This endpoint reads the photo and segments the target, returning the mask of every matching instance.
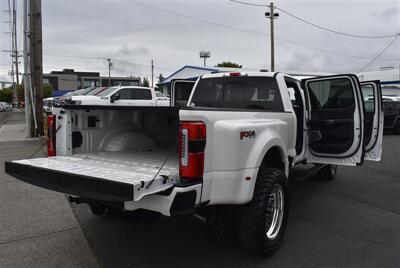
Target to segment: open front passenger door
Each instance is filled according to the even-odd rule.
[[[308,116],[307,124],[308,140],[306,151],[307,160],[312,163],[343,165],[360,165],[363,163],[365,151],[364,140],[364,111],[363,102],[360,84],[356,75],[341,75],[318,77],[302,80],[302,86],[305,92]]]
[[[380,81],[368,81],[360,83],[363,96],[364,104],[364,110],[365,142],[364,140],[365,148],[365,160],[380,161],[381,159],[383,136],[383,130],[384,126],[383,123],[384,117],[382,103],[382,94],[380,85]]]

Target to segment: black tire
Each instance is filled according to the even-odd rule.
[[[219,206],[213,206],[207,207],[206,216],[206,223],[208,228],[216,239],[222,244],[232,246],[236,245],[236,240],[235,215],[234,206],[221,205]]]
[[[98,216],[105,216],[107,213],[107,209],[105,207],[98,205],[90,205],[90,209],[93,215]]]
[[[236,213],[237,217],[236,232],[239,245],[244,249],[252,253],[268,256],[274,254],[278,249],[281,243],[286,228],[289,210],[289,194],[288,181],[283,171],[275,168],[266,168],[261,167],[258,174],[252,200],[248,203],[237,208]],[[276,192],[282,192],[281,200],[284,202],[281,203],[282,213],[278,221],[280,223],[276,229],[272,229],[273,233],[266,234],[271,230],[267,223],[271,220],[271,211],[267,212],[271,207],[271,200],[275,203],[278,198],[270,199]]]
[[[325,165],[318,173],[318,178],[321,180],[326,181],[330,181],[334,180],[337,172],[337,166],[335,165]]]

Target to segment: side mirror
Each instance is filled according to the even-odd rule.
[[[117,93],[113,94],[110,98],[110,102],[113,103],[117,100],[121,99],[120,98],[120,97],[119,93]]]

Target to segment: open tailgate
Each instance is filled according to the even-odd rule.
[[[79,154],[71,156],[58,156],[46,158],[40,158],[10,161],[5,163],[5,170],[9,175],[26,182],[44,188],[68,194],[97,200],[112,201],[139,201],[143,196],[163,191],[173,186],[179,179],[178,161],[177,156],[170,157],[170,150],[157,149],[153,150],[129,152],[108,152]]]

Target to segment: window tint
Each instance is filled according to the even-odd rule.
[[[186,101],[189,99],[194,83],[190,82],[175,82],[174,87],[175,90],[174,95],[176,101]]]
[[[200,80],[197,86],[193,96],[191,105],[197,107],[211,107],[222,108],[245,109],[253,109],[277,111],[283,111],[283,106],[278,86],[275,78],[267,77],[224,77],[222,78],[209,78]]]
[[[132,93],[132,99],[143,100],[152,100],[151,91],[147,89],[130,89],[130,90]]]
[[[373,86],[368,84],[369,85],[362,85],[361,87],[361,91],[363,96],[364,102],[364,107],[366,112],[370,112],[374,113],[375,111],[375,99],[374,93]]]
[[[120,98],[118,99],[123,100],[127,100],[132,99],[131,94],[131,90],[129,89],[122,89],[118,91],[118,93],[120,96]]]
[[[318,81],[313,81],[309,82],[310,94],[311,103],[312,109],[339,109],[348,108],[354,105],[355,101],[351,81],[346,78],[341,78],[337,79],[334,79]]]

